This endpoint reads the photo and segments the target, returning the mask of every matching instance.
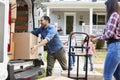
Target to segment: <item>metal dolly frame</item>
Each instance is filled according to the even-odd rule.
[[[82,79],[87,80],[88,76],[88,54],[89,46],[88,48],[89,40],[89,35],[87,33],[77,32],[72,32],[69,37],[69,52],[68,56],[69,54],[68,67],[68,77],[71,78],[78,80],[80,79],[84,80]],[[80,54],[76,55],[75,53],[75,55],[77,58],[77,70],[76,77],[72,77],[70,74],[70,70],[71,58],[70,59],[71,55],[72,57],[71,50],[73,47],[76,48],[86,49],[86,55],[78,55]],[[71,38],[73,34],[77,34],[86,35],[86,36],[88,40],[86,41],[87,43],[86,47],[82,46],[71,46]],[[79,57],[85,57],[86,59],[86,64],[85,67],[86,65],[85,77],[79,77]]]

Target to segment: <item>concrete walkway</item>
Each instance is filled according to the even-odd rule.
[[[88,80],[103,80],[103,76],[102,73],[100,73],[94,70],[95,71],[90,71],[89,68],[91,66],[88,66],[88,77],[89,79]],[[56,62],[55,67],[53,71],[53,76],[63,76],[67,77],[68,75],[68,71],[63,71],[60,66],[58,62],[57,64]],[[77,71],[77,67],[76,64],[71,72],[70,70],[71,75],[69,76],[73,77],[76,77]],[[85,71],[83,71],[83,67],[82,69],[83,64],[79,64],[81,65],[79,68],[79,76],[82,77],[85,75]],[[101,67],[104,66],[99,64],[99,66],[95,65],[95,67],[99,68],[103,68]],[[90,79],[90,78],[91,78],[92,79]]]

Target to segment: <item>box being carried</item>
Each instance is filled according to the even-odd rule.
[[[14,33],[13,37],[14,35],[14,52],[15,56],[14,54],[15,59],[38,59],[38,50],[34,53],[32,54],[31,52],[31,48],[38,43],[38,38],[37,37],[30,33]]]

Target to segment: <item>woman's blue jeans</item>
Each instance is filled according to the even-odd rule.
[[[113,42],[109,44],[108,45],[108,52],[107,53],[105,62],[104,67],[104,80],[112,80],[112,76],[114,76],[116,80],[120,80],[120,42]]]

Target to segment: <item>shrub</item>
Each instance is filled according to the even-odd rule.
[[[98,41],[96,44],[96,49],[102,49],[104,47],[105,41]]]

